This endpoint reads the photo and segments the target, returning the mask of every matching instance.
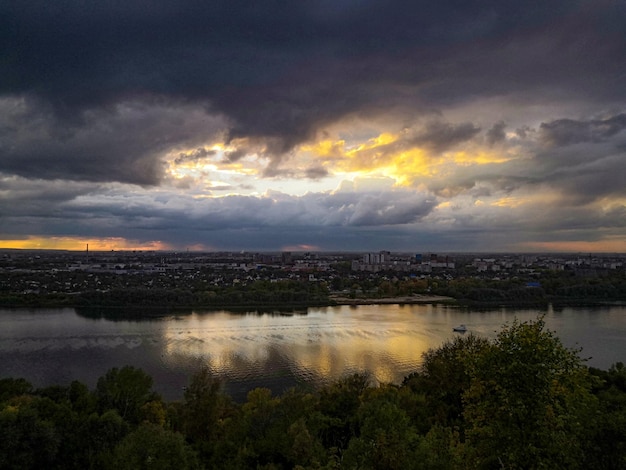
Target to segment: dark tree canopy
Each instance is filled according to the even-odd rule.
[[[250,390],[244,403],[235,403],[223,391],[220,381],[204,368],[192,377],[182,402],[165,403],[152,390],[152,379],[145,372],[129,366],[108,370],[93,391],[79,382],[36,389],[22,379],[0,379],[0,469],[139,469],[143,468],[296,469],[466,470],[473,469],[626,469],[626,368],[619,362],[606,371],[586,368],[577,350],[565,348],[553,332],[546,330],[542,317],[535,321],[506,324],[493,342],[471,335],[459,337],[425,353],[422,367],[399,384],[377,384],[367,375],[355,374],[317,388],[294,388],[277,395],[264,388]]]

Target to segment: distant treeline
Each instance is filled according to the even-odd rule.
[[[481,276],[459,272],[454,277],[434,274],[429,277],[397,278],[394,272],[378,273],[376,277],[367,277],[359,279],[336,278],[330,283],[333,290],[343,290],[348,292],[351,297],[369,299],[435,294],[453,298],[461,304],[490,305],[544,305],[550,303],[601,303],[613,301],[626,301],[626,276],[623,270],[616,270],[603,276],[587,277],[579,277],[572,271],[547,271],[501,279],[495,278],[493,274]]]
[[[275,397],[268,389],[252,389],[243,403],[236,403],[222,391],[222,384],[205,369],[192,376],[182,401],[166,403],[152,389],[152,378],[139,369],[128,366],[109,370],[91,391],[79,381],[37,389],[23,379],[0,379],[0,469],[212,469],[454,469],[621,469],[626,468],[626,368],[619,362],[606,371],[586,368],[577,351],[565,348],[539,317],[536,321],[505,326],[493,342],[470,335],[458,338],[424,354],[423,366],[399,385],[373,384],[369,377],[358,373],[317,389],[291,389]]]
[[[224,287],[214,287],[209,289],[161,288],[132,287],[128,288],[115,287],[110,289],[88,290],[76,293],[22,293],[0,292],[0,306],[11,307],[23,306],[38,307],[126,307],[232,307],[285,305],[302,306],[329,305],[329,293],[325,283],[284,280],[274,282],[261,280],[239,285]]]
[[[100,288],[88,287],[69,292],[24,289],[20,291],[12,290],[8,281],[0,286],[0,307],[109,307],[216,308],[333,305],[329,290],[338,291],[355,299],[371,299],[430,294],[452,297],[462,304],[479,305],[544,305],[550,303],[599,303],[615,301],[626,301],[626,276],[623,270],[596,277],[579,277],[572,271],[535,273],[531,276],[498,279],[461,274],[456,277],[434,276],[427,278],[396,278],[394,273],[377,273],[356,278],[348,276],[335,277],[329,282],[322,280],[259,280],[208,287],[200,282],[186,284],[180,280],[158,278],[154,286],[146,286],[150,278],[141,278],[142,284],[135,279],[123,286],[119,275],[103,276]],[[72,274],[77,278],[85,274]]]
[[[448,280],[444,279],[431,281],[431,288],[433,292],[455,298],[461,303],[474,304],[498,304],[515,305],[561,303],[599,303],[613,301],[626,301],[626,277],[623,271],[618,271],[602,277],[578,277],[572,271],[555,272],[546,271],[530,277],[503,279],[464,277]]]

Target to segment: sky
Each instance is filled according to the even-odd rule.
[[[626,0],[306,0],[223,0],[131,1],[3,0],[0,9],[0,248],[31,248],[137,250],[500,252],[626,252]]]

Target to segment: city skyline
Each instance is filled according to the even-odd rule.
[[[0,80],[0,248],[97,250],[495,252],[626,252],[626,1],[438,2],[373,1],[261,2],[204,1],[96,3],[60,0],[52,3],[9,1],[0,5],[0,44],[3,50]]]

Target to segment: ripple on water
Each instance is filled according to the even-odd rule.
[[[133,349],[137,348],[141,346],[143,341],[142,340],[141,338],[134,338],[132,339],[131,339],[126,343],[126,347],[129,349]]]
[[[71,316],[71,322],[61,328],[50,329],[47,323],[48,313],[41,313],[42,322],[34,322],[31,328],[18,330],[26,335],[0,338],[0,367],[3,374],[18,373],[29,378],[42,374],[43,380],[54,375],[60,377],[69,370],[80,380],[94,378],[94,364],[117,366],[124,362],[149,369],[156,363],[163,365],[162,377],[180,377],[206,364],[218,375],[236,381],[242,388],[272,384],[278,386],[293,380],[309,382],[324,378],[331,382],[343,375],[368,370],[382,381],[391,371],[397,374],[399,381],[418,368],[422,361],[421,354],[425,349],[440,346],[443,342],[454,338],[451,327],[468,321],[467,315],[451,309],[411,307],[400,316],[391,308],[363,306],[353,310],[328,308],[321,313],[313,309],[307,316],[299,317],[245,317],[224,314],[220,317],[176,317],[176,323],[168,321],[157,329],[154,322],[118,323],[106,321],[94,322]],[[594,317],[592,322],[578,315],[567,315],[567,327],[558,323],[568,345],[575,347],[578,342],[585,346],[582,355],[597,357],[590,365],[606,368],[624,356],[624,308],[620,307],[610,316]],[[512,312],[505,318],[500,311],[472,316],[471,332],[492,338],[506,320],[511,320],[517,312]],[[13,334],[8,326],[1,331],[5,335]],[[223,352],[239,353],[222,357]]]
[[[111,349],[124,345],[125,341],[120,335],[115,337],[99,337],[92,340],[95,345],[100,348]]]

